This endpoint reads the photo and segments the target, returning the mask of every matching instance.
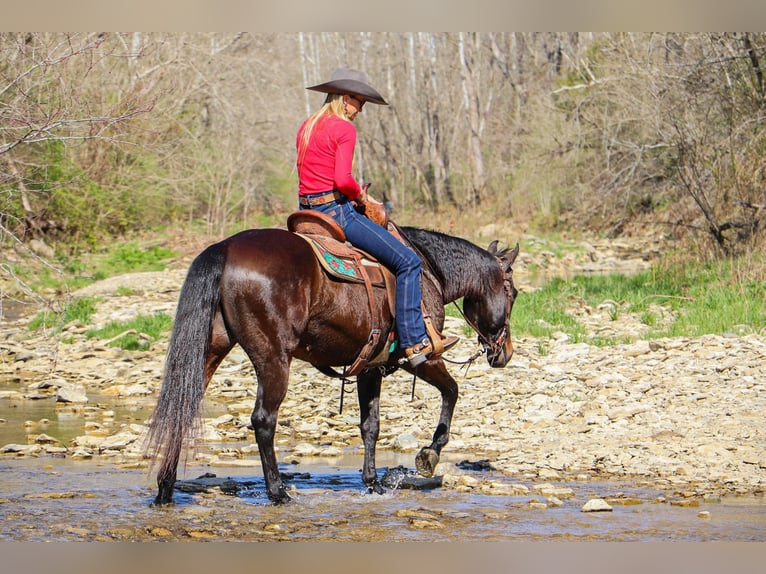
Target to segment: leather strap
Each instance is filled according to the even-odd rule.
[[[311,207],[323,205],[331,202],[339,200],[341,198],[341,194],[337,191],[333,191],[333,192],[319,197],[299,196],[299,201],[301,206],[307,207]]]
[[[355,361],[347,371],[345,376],[352,376],[356,375],[366,367],[378,345],[381,332],[377,319],[377,314],[375,310],[375,298],[370,278],[367,271],[361,261],[361,257],[358,253],[354,255],[357,261],[359,269],[363,277],[367,295],[371,320],[373,325],[366,344]]]
[[[424,305],[422,305],[426,330],[433,347],[433,356],[440,356],[444,351],[444,347],[442,339],[439,332],[438,332],[433,324],[431,317],[428,315]]]

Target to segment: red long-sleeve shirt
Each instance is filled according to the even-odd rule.
[[[333,115],[326,115],[319,120],[314,127],[308,146],[303,155],[300,148],[305,122],[299,130],[296,139],[298,154],[299,195],[304,195],[334,190],[341,192],[353,201],[361,194],[361,187],[352,175],[352,163],[356,139],[356,128],[351,122]]]

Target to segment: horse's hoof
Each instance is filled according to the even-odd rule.
[[[150,507],[155,507],[160,508],[174,505],[175,503],[172,498],[168,499],[162,499],[158,496],[154,501],[150,503]]]
[[[418,454],[415,460],[416,471],[423,477],[431,477],[434,475],[435,469],[439,461],[439,456],[436,451],[428,447],[424,447]]]
[[[383,495],[386,491],[384,487],[378,482],[367,485],[367,490],[368,494],[374,494]]]
[[[280,490],[277,494],[273,495],[269,495],[269,498],[272,504],[276,506],[288,503],[292,501],[292,499],[285,490]]]

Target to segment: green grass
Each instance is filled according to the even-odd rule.
[[[128,350],[147,350],[152,343],[169,332],[172,325],[172,319],[169,315],[162,313],[156,313],[151,315],[140,315],[129,321],[121,321],[111,322],[99,329],[92,329],[86,332],[86,337],[110,340],[110,346],[117,347]]]
[[[153,246],[146,248],[142,248],[135,243],[130,242],[116,246],[111,250],[95,270],[95,274],[102,275],[102,278],[137,271],[159,271],[165,269],[165,261],[175,255],[171,250],[158,246]]]
[[[91,329],[86,332],[87,338],[96,338],[110,341],[110,346],[116,347],[128,350],[147,350],[153,342],[164,336],[170,331],[172,324],[172,319],[169,315],[162,313],[156,313],[152,315],[140,315],[129,321],[119,321],[111,322],[99,329]],[[53,333],[59,333],[65,325],[76,321],[84,325],[89,324],[100,299],[96,297],[86,297],[72,300],[61,312],[47,311],[39,313],[29,322],[29,329],[34,330],[43,328],[52,329]],[[68,339],[62,339],[62,342],[72,342]]]
[[[144,248],[133,242],[127,242],[115,246],[96,256],[91,256],[86,259],[72,258],[60,258],[59,263],[62,272],[57,272],[53,267],[47,266],[39,270],[35,280],[25,276],[25,281],[37,291],[50,290],[60,293],[66,293],[111,276],[138,271],[157,271],[165,268],[165,262],[175,255],[171,250],[156,246]],[[61,298],[62,306],[58,309],[48,310],[38,313],[29,324],[30,330],[36,330],[41,328],[52,329],[54,333],[60,332],[65,325],[76,321],[87,326],[96,310],[99,297],[84,297],[82,298]],[[127,337],[126,348],[140,348],[147,346],[140,342],[138,337]],[[131,293],[130,289],[120,288],[117,294],[126,295]],[[31,277],[31,270],[27,269],[25,273]]]
[[[574,307],[583,303],[594,308],[606,301],[612,301],[617,305],[608,309],[611,320],[618,321],[624,313],[637,314],[641,323],[651,328],[643,338],[652,338],[761,331],[766,327],[766,282],[756,273],[749,272],[748,263],[734,260],[699,264],[690,263],[675,265],[665,262],[633,276],[616,274],[602,275],[579,275],[569,279],[554,278],[543,288],[533,292],[520,294],[514,307],[511,322],[515,336],[550,337],[556,332],[566,333],[573,342],[587,341],[595,345],[606,346],[630,341],[613,338],[587,335],[585,329],[571,312]],[[675,318],[668,326],[661,326],[652,305],[659,305],[673,312]]]
[[[72,322],[77,321],[83,324],[89,324],[92,315],[95,313],[99,297],[86,297],[74,299],[60,311],[44,311],[37,314],[30,322],[28,326],[30,330],[36,330],[41,328],[52,329],[56,332],[60,331],[63,326]]]
[[[52,290],[61,293],[70,292],[111,276],[140,271],[157,271],[165,269],[167,260],[177,255],[172,251],[159,246],[142,247],[134,242],[118,243],[98,254],[88,254],[83,257],[70,257],[59,255],[56,262],[49,266],[22,268],[14,268],[14,273],[37,292]]]

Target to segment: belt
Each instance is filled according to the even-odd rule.
[[[333,191],[317,197],[305,196],[299,196],[300,205],[307,207],[320,206],[337,200],[341,198],[341,194],[337,191]]]

